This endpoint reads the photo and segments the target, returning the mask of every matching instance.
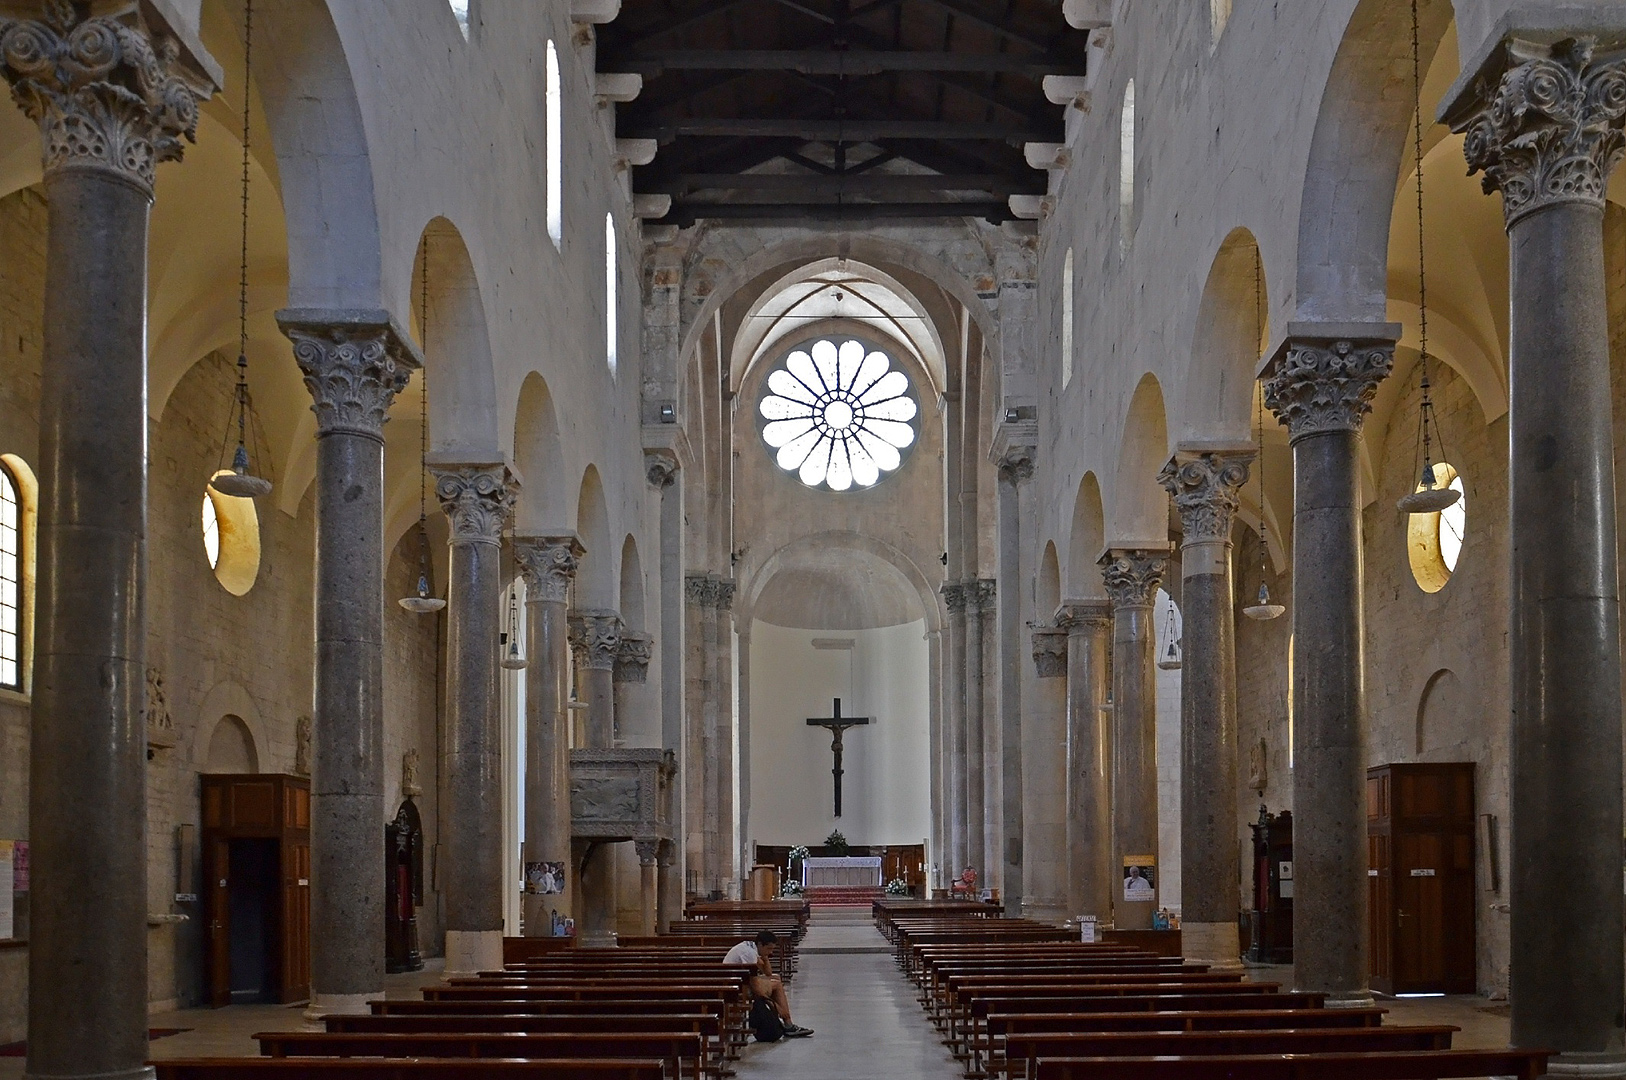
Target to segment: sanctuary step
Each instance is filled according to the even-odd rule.
[[[812,907],[849,906],[858,906],[868,909],[875,900],[884,894],[882,888],[877,886],[808,886],[804,893],[804,898]]]

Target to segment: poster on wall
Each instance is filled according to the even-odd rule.
[[[1155,855],[1130,855],[1124,857],[1123,897],[1125,902],[1156,902],[1155,874]]]
[[[525,867],[525,893],[531,895],[557,895],[565,892],[565,863],[557,861],[543,861],[541,862],[526,862]]]
[[[0,939],[10,939],[14,937],[15,926],[14,883],[15,879],[13,858],[15,850],[15,841],[0,841]]]

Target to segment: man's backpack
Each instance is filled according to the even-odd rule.
[[[785,1034],[785,1028],[771,1000],[757,996],[752,1000],[748,1016],[748,1022],[758,1042],[773,1042],[782,1039]]]

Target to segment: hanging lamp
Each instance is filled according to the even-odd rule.
[[[499,665],[506,670],[524,670],[528,665],[528,660],[520,643],[517,612],[517,595],[512,588],[509,594],[509,618],[507,631],[502,635],[507,646]]]
[[[427,384],[427,364],[420,372],[422,401],[420,421],[420,517],[418,525],[420,537],[420,571],[415,594],[402,598],[398,601],[401,607],[414,613],[423,614],[438,612],[447,606],[446,601],[431,595],[429,583],[429,539],[427,529],[427,501],[428,479],[427,456],[427,427],[429,408]],[[420,277],[419,336],[420,346],[426,348],[428,263],[426,234],[422,244],[420,257],[421,269]]]
[[[1258,397],[1257,416],[1257,470],[1259,486],[1260,525],[1259,530],[1261,552],[1260,565],[1260,584],[1255,603],[1242,608],[1246,617],[1258,621],[1274,620],[1285,612],[1285,606],[1272,602],[1266,579],[1268,571],[1268,527],[1265,514],[1265,455],[1263,435],[1263,394]],[[1254,257],[1254,282],[1256,321],[1256,341],[1262,341],[1264,328],[1262,283],[1262,259],[1256,246]]]
[[[1182,666],[1182,658],[1178,648],[1178,640],[1175,634],[1175,623],[1177,608],[1173,600],[1169,597],[1167,614],[1165,620],[1165,644],[1159,648],[1155,666],[1163,670],[1179,670]]]
[[[250,95],[248,91],[252,59],[252,0],[247,0],[245,7],[244,95],[242,129],[241,208],[239,301],[239,350],[234,404],[228,415],[228,432],[233,418],[237,426],[237,442],[229,469],[218,468],[208,485],[221,494],[234,497],[255,498],[269,494],[273,487],[271,481],[251,473],[247,440],[252,436],[247,414],[250,407],[247,379],[248,241],[250,185]],[[222,443],[221,459],[223,464],[230,434]]]
[[[1421,461],[1418,488],[1397,500],[1397,509],[1408,514],[1438,513],[1459,501],[1460,493],[1443,484],[1432,459],[1432,437],[1439,437],[1442,460],[1444,456],[1444,444],[1432,406],[1428,346],[1423,206],[1424,197],[1421,101],[1421,70],[1417,2],[1411,1],[1412,62],[1414,79],[1414,158],[1418,235],[1419,338],[1421,403],[1419,407]]]

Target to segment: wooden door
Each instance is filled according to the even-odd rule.
[[[206,949],[207,997],[212,1007],[222,1007],[231,1003],[230,922],[229,888],[230,841],[223,839],[211,839],[204,844],[203,861],[207,926]]]
[[[1394,872],[1395,939],[1393,954],[1393,983],[1398,992],[1435,988],[1446,980],[1444,940],[1445,910],[1443,900],[1445,838],[1438,832],[1406,832],[1396,836]]]
[[[282,846],[283,882],[280,917],[280,947],[281,967],[280,1000],[289,1003],[308,999],[310,995],[309,897],[310,849],[308,841],[285,841]]]

